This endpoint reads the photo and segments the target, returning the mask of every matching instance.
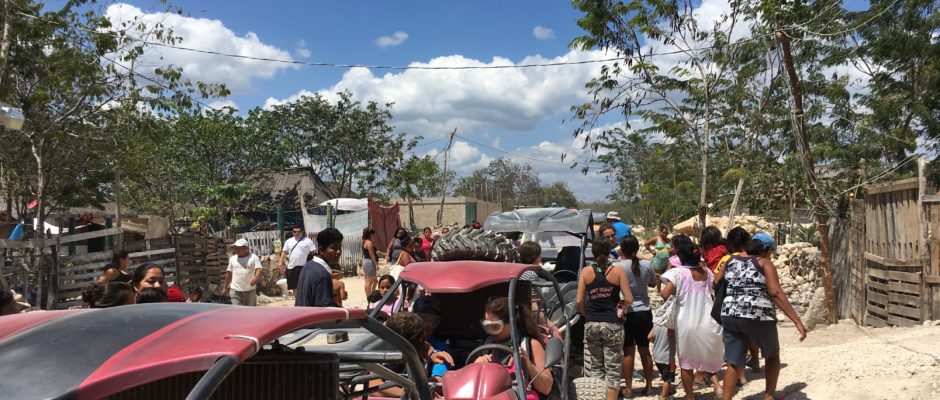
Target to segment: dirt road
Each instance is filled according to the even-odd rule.
[[[796,331],[790,322],[779,324],[783,366],[776,395],[785,399],[853,399],[868,400],[908,399],[917,400],[940,399],[940,326],[926,326],[910,328],[880,328],[860,327],[847,319],[836,325],[820,327],[810,332],[804,342],[799,342]],[[760,399],[765,384],[762,373],[748,371],[748,383],[735,395],[736,399]],[[348,307],[364,307],[366,303],[362,277],[343,278],[350,296],[344,304]],[[716,399],[710,388],[699,388],[696,393],[698,399]],[[640,396],[639,390],[644,384],[637,380],[633,386],[636,399],[656,399],[656,395]],[[293,299],[277,300],[268,306],[293,306]],[[654,383],[654,391],[658,391],[660,383],[657,379]],[[681,398],[684,393],[680,387],[676,397]]]

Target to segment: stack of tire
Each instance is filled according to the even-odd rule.
[[[498,233],[481,229],[466,228],[450,232],[435,241],[431,253],[431,260],[438,261],[471,260],[514,263],[519,261],[519,253],[513,241]]]

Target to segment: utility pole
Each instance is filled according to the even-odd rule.
[[[450,134],[448,143],[444,150],[444,164],[442,177],[441,200],[440,207],[437,214],[437,225],[440,226],[442,225],[443,212],[446,194],[446,188],[448,169],[448,161],[449,155],[457,129],[456,127]]]

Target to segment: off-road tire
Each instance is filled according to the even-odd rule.
[[[573,380],[569,387],[569,400],[602,400],[607,398],[607,386],[604,381],[596,378],[581,377]]]
[[[514,263],[519,261],[519,254],[514,242],[498,233],[476,229],[468,228],[451,232],[435,241],[431,253],[431,260],[438,261],[471,260]]]

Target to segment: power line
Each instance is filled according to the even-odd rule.
[[[347,68],[364,68],[382,70],[476,70],[521,69],[592,64],[622,61],[625,57],[618,57],[576,61],[568,61],[505,65],[475,65],[453,66],[419,66],[415,65],[401,66],[359,64],[353,63],[335,63],[293,60],[251,56],[163,43],[136,38],[130,39],[143,44],[183,51],[255,61],[318,67]],[[773,37],[773,32],[722,45],[698,47],[693,49],[680,49],[671,51],[640,53],[641,56],[650,57],[692,53],[728,46],[736,46],[759,40],[764,37]],[[793,25],[780,30],[798,29],[810,34],[821,36],[834,36],[846,33],[859,28],[883,14],[901,0],[896,0],[891,4],[874,16],[850,29],[831,33],[822,33],[810,31],[805,28],[806,24],[818,18],[819,14],[806,23]],[[39,16],[16,10],[14,12],[25,17],[68,27],[68,25]],[[105,32],[78,26],[72,26],[76,29],[96,34],[105,34],[121,39],[127,39],[115,32]]]
[[[115,32],[99,31],[79,26],[73,26],[72,28],[96,34],[103,34],[122,39],[129,39],[144,44],[184,51],[247,60],[317,67],[350,68],[364,68],[382,70],[485,70],[508,69],[521,69],[591,64],[623,61],[625,57],[619,57],[574,61],[504,65],[475,65],[453,66],[397,66],[344,63],[333,63],[259,57],[182,46],[122,36]],[[772,34],[765,34],[720,46],[709,46],[660,52],[652,52],[644,53],[640,50],[640,55],[646,57],[663,56],[696,52],[727,46],[735,46],[758,40],[764,36],[772,36]],[[18,11],[13,11],[19,15],[53,24],[68,26],[68,25],[39,16]]]
[[[117,66],[122,68],[128,71],[132,74],[157,85],[165,90],[167,90],[179,95],[182,95],[186,97],[208,109],[218,111],[220,110],[203,102],[197,97],[181,91],[171,88],[165,84],[138,72],[133,70],[133,69],[117,62],[107,57],[102,56],[102,58]]]
[[[796,25],[792,27],[796,28],[810,34],[817,36],[824,36],[822,37],[843,35],[850,32],[854,31],[859,28],[869,23],[875,19],[879,17],[888,11],[897,4],[901,0],[896,0],[888,5],[881,11],[870,18],[860,23],[853,27],[835,32],[828,33],[824,33],[811,31],[803,27]],[[870,12],[873,10],[870,9],[866,12]]]

